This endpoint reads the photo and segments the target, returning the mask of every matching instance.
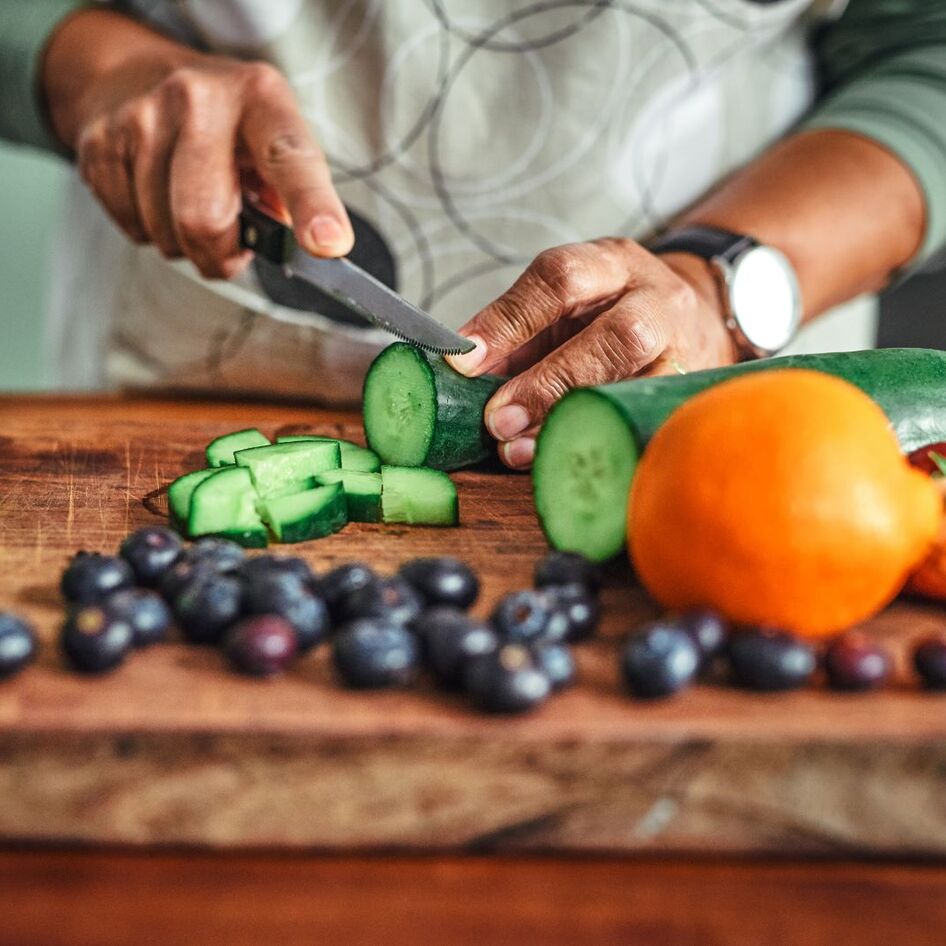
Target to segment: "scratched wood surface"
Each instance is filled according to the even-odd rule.
[[[103,679],[84,679],[65,670],[54,643],[63,611],[55,589],[63,563],[77,548],[112,550],[129,530],[160,519],[165,484],[182,470],[200,467],[202,444],[228,430],[256,424],[269,434],[307,430],[360,438],[357,417],[296,406],[116,398],[0,397],[0,605],[27,614],[39,627],[45,644],[38,664],[0,687],[0,839],[338,849],[604,850],[946,853],[946,698],[920,693],[907,671],[904,646],[915,636],[946,629],[946,613],[936,607],[900,602],[868,626],[892,648],[898,662],[897,682],[881,695],[841,696],[819,687],[789,695],[763,697],[705,684],[670,702],[644,705],[621,694],[616,673],[617,638],[654,612],[624,567],[610,573],[603,639],[578,648],[581,684],[532,716],[505,721],[474,715],[461,701],[421,686],[407,693],[348,693],[334,683],[325,651],[307,658],[281,680],[255,681],[231,676],[217,652],[172,644],[134,655],[120,671]],[[533,564],[546,548],[531,508],[528,478],[494,471],[457,474],[464,527],[454,530],[353,526],[330,538],[296,547],[318,569],[356,557],[389,571],[410,556],[450,551],[474,563],[484,578],[483,610],[504,591],[527,585]]]

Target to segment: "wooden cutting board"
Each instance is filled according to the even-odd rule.
[[[0,604],[35,620],[45,645],[39,663],[0,687],[0,839],[345,849],[657,850],[946,854],[946,697],[921,693],[907,670],[904,645],[917,636],[946,629],[946,610],[900,602],[868,625],[897,655],[899,679],[882,695],[837,695],[818,688],[769,697],[704,684],[672,701],[642,704],[621,693],[616,672],[617,638],[655,612],[619,565],[611,570],[602,640],[578,647],[581,684],[529,717],[496,720],[472,713],[461,700],[421,686],[409,692],[350,693],[335,684],[324,648],[278,680],[258,681],[232,676],[217,652],[175,643],[134,654],[124,667],[108,677],[85,679],[65,670],[54,643],[63,610],[55,587],[66,559],[78,549],[113,550],[129,530],[160,520],[166,483],[181,472],[202,466],[202,446],[215,435],[254,424],[268,434],[309,431],[361,439],[356,416],[294,406],[98,397],[0,397]],[[529,478],[496,471],[457,474],[464,527],[454,530],[354,525],[334,537],[292,548],[319,569],[358,557],[387,572],[412,555],[451,553],[469,560],[483,575],[482,612],[503,592],[528,585],[533,565],[546,549],[531,506]]]

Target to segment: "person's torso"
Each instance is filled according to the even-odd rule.
[[[286,73],[329,159],[339,194],[353,213],[374,267],[401,292],[448,324],[457,326],[505,289],[537,253],[550,246],[608,235],[645,236],[789,129],[814,99],[814,81],[806,43],[812,0],[530,0],[137,0],[124,6],[187,42],[239,57],[269,59]],[[156,355],[146,377],[193,373],[193,347],[179,343],[180,356],[162,331],[173,307],[202,306],[235,325],[260,288],[252,277],[222,293],[147,251],[123,248],[126,262],[107,339],[120,375],[143,354]],[[262,317],[243,330],[236,351],[273,344],[273,330]],[[291,326],[299,322],[284,308],[261,302],[260,308]],[[379,338],[354,331],[341,334],[377,346]],[[169,298],[167,270],[178,272]],[[215,363],[227,357],[224,344]]]

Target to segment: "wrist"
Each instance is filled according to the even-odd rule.
[[[42,93],[49,119],[56,136],[68,149],[73,149],[83,127],[102,111],[150,88],[178,68],[200,60],[199,53],[160,35],[125,16],[108,10],[82,9],[63,19],[49,37],[43,57],[40,75]]]

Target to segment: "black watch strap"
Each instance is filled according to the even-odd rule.
[[[707,260],[721,258],[731,262],[746,250],[758,245],[757,241],[751,237],[735,233],[722,229],[704,226],[692,226],[681,229],[669,231],[648,242],[648,248],[655,254],[678,252],[691,253]]]

